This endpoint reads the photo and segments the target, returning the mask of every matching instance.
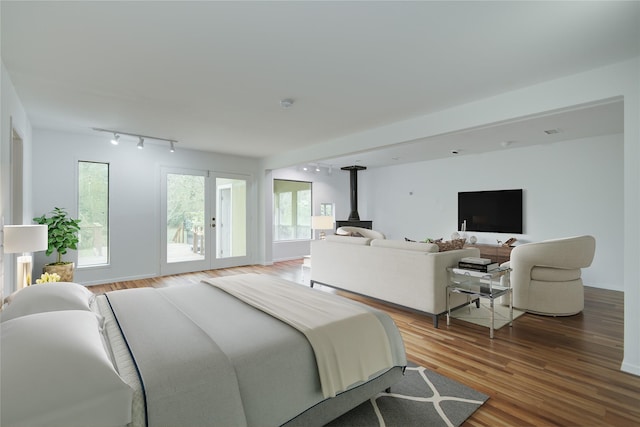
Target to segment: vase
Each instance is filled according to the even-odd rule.
[[[48,264],[43,267],[43,273],[50,273],[48,274],[57,273],[60,277],[60,282],[73,282],[74,268],[74,263],[70,262],[63,264]]]

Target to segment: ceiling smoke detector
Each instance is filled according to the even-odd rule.
[[[294,102],[294,100],[289,98],[285,99],[281,99],[280,104],[281,108],[286,109],[287,109],[291,108]]]
[[[549,135],[561,133],[562,132],[561,129],[557,128],[554,129],[544,130],[545,133]]]

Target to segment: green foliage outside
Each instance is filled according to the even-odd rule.
[[[79,184],[78,205],[79,217],[82,222],[79,243],[79,249],[87,255],[91,254],[95,251],[101,253],[103,246],[107,246],[109,231],[108,227],[109,201],[109,164],[92,162],[79,161]]]
[[[203,227],[204,223],[205,193],[205,178],[202,176],[178,174],[167,174],[167,225],[168,231],[167,236],[169,241],[175,240],[179,241],[182,239],[176,239],[176,235],[191,235],[193,228]]]

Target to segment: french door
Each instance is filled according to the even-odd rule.
[[[220,173],[211,173],[205,170],[196,170],[172,168],[162,168],[161,191],[162,196],[161,219],[161,275],[244,265],[249,264],[249,255],[247,243],[249,177],[243,175]]]

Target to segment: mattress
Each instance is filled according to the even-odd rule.
[[[114,366],[123,380],[133,389],[132,422],[127,426],[132,427],[146,427],[146,417],[144,393],[136,367],[127,344],[120,330],[114,315],[110,308],[105,296],[100,294],[96,299],[96,305],[97,311],[105,318],[104,327],[104,331],[109,340],[105,345],[109,348],[111,358]]]

